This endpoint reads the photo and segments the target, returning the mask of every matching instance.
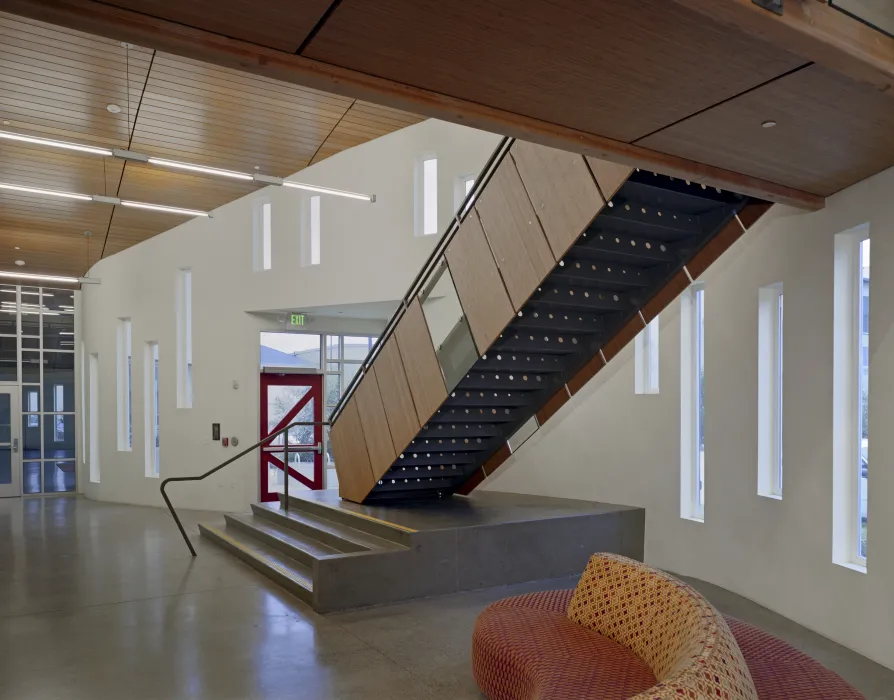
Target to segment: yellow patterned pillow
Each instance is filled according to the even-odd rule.
[[[720,700],[758,700],[757,693],[742,654],[721,615],[702,596],[689,586],[665,573],[619,555],[597,554],[592,556],[579,582],[567,611],[568,618],[629,648],[647,663],[659,682],[653,689],[637,696],[635,700],[694,699],[710,698]]]

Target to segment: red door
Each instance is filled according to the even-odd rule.
[[[292,478],[307,488],[316,490],[323,489],[323,455],[316,451],[297,451],[297,448],[313,447],[322,443],[322,380],[322,374],[276,374],[262,373],[261,377],[260,416],[260,440],[295,422],[317,422],[317,426],[299,426],[289,430],[289,473]],[[278,436],[261,450],[260,467],[260,492],[262,501],[275,501],[283,490],[284,482],[283,448],[285,434]],[[290,491],[294,486],[294,480],[290,485]]]

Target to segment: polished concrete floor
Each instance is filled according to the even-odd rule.
[[[165,510],[61,498],[0,500],[0,696],[3,700],[156,699],[204,698],[222,700],[258,698],[347,699],[481,700],[469,669],[469,639],[476,614],[489,602],[521,591],[574,586],[570,579],[464,593],[325,616],[318,615],[228,555],[198,538],[195,522],[208,519],[208,513],[183,513],[199,555],[192,560]],[[784,638],[840,673],[872,700],[894,698],[893,673],[750,602],[715,587],[695,582],[722,611],[755,623]]]

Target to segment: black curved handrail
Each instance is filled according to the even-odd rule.
[[[203,474],[195,476],[171,477],[164,480],[160,486],[160,492],[171,514],[175,521],[186,544],[193,557],[197,556],[196,552],[166,492],[167,483],[176,482],[201,481],[244,456],[259,448],[264,446],[280,435],[296,427],[305,426],[329,425],[330,421],[320,422],[295,422],[275,432]],[[284,459],[285,482],[287,488],[288,482],[288,459]],[[288,453],[289,448],[284,445],[284,452]],[[289,491],[286,487],[286,497]]]

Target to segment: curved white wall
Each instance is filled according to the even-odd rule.
[[[309,193],[271,186],[215,210],[213,219],[195,219],[98,263],[90,273],[103,283],[83,287],[82,338],[87,354],[99,353],[101,475],[99,483],[90,483],[89,470],[82,465],[78,483],[89,498],[160,506],[159,480],[144,476],[143,349],[147,340],[159,342],[161,478],[201,473],[237,452],[211,440],[211,423],[221,422],[223,436],[237,436],[244,447],[258,440],[259,331],[284,328],[245,312],[399,300],[439,237],[414,236],[414,197],[416,164],[422,156],[437,155],[439,174],[439,218],[442,232],[453,215],[457,179],[479,171],[500,139],[494,135],[437,121],[429,120],[341,153],[298,173],[294,179],[323,186],[376,194],[376,203],[322,196],[322,264],[302,268],[300,221]],[[257,457],[246,458],[203,483],[171,486],[172,499],[177,506],[239,511],[258,498]],[[192,269],[194,396],[192,409],[176,409],[175,280],[180,268]],[[116,450],[116,323],[122,316],[133,319],[133,451]],[[269,198],[273,206],[273,270],[256,273],[253,262],[253,214],[256,200]],[[318,321],[314,331],[379,332],[382,321]]]
[[[632,343],[515,454],[484,486],[491,489],[605,501],[646,507],[646,560],[653,565],[710,581],[754,600],[894,669],[894,468],[894,331],[894,170],[888,170],[829,199],[826,210],[808,215],[778,207],[703,275],[706,293],[706,508],[704,524],[680,519],[680,329],[678,301],[660,316],[660,395],[634,395]],[[868,573],[860,573],[832,563],[833,240],[836,234],[870,221],[872,246],[869,422],[871,476],[869,482]],[[783,281],[785,297],[784,402],[784,498],[780,501],[757,496],[757,352],[758,288]]]

